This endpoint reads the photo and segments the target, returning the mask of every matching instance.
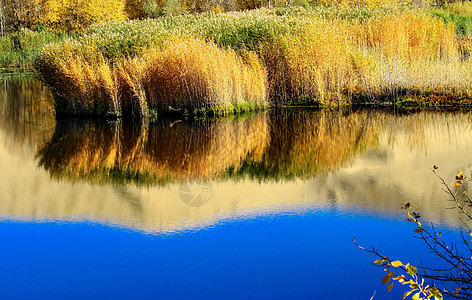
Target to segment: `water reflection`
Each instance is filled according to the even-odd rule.
[[[192,179],[220,179],[224,177],[237,178],[253,177],[266,180],[270,179],[309,178],[325,172],[335,170],[369,147],[375,146],[378,140],[379,118],[366,111],[345,114],[330,112],[309,112],[289,110],[277,110],[241,118],[220,119],[215,121],[162,121],[157,124],[137,126],[86,120],[63,120],[58,122],[52,139],[37,154],[40,165],[50,172],[54,178],[72,180],[87,180],[95,183],[132,181],[138,184],[153,185]]]
[[[86,120],[61,120],[55,123],[50,110],[49,93],[37,82],[7,82],[0,91],[1,118],[0,123],[0,217],[10,219],[33,220],[84,220],[117,225],[152,232],[165,232],[204,227],[229,219],[271,214],[312,210],[352,211],[363,214],[379,214],[389,218],[401,215],[399,207],[408,201],[437,223],[456,225],[456,214],[449,210],[436,178],[428,171],[436,163],[445,177],[453,178],[454,173],[472,165],[469,154],[472,149],[472,123],[469,112],[427,112],[399,114],[381,111],[357,111],[349,113],[291,110],[273,110],[248,116],[199,121],[164,119],[155,124],[139,126],[124,123]]]
[[[304,111],[287,109],[271,111],[269,120],[270,126],[270,143],[264,152],[263,159],[259,161],[246,161],[244,167],[239,170],[238,174],[247,174],[254,178],[263,179],[280,179],[284,180],[298,178],[311,178],[317,175],[323,175],[330,171],[334,171],[350,162],[352,158],[369,148],[378,146],[379,123],[382,119],[382,114],[366,111],[360,111],[348,113],[321,111]]]
[[[123,182],[132,181],[139,184],[145,183],[149,185],[187,179],[206,179],[220,175],[230,168],[239,168],[240,162],[250,156],[252,160],[259,161],[265,148],[269,143],[268,127],[266,114],[262,113],[246,119],[227,119],[215,121],[182,121],[178,122],[162,121],[157,124],[137,126],[102,122],[77,120],[73,122],[67,120],[58,122],[53,138],[37,154],[41,166],[50,172],[53,177],[72,180],[90,180],[94,182]]]
[[[55,122],[53,112],[53,100],[52,95],[49,89],[33,78],[24,78],[20,79],[0,81],[0,126],[2,134],[7,135],[1,142],[8,143],[8,147],[15,151],[19,151],[27,144],[35,149],[41,146],[47,141],[49,141],[54,130]]]

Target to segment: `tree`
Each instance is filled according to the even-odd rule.
[[[72,32],[79,31],[93,24],[113,20],[121,20],[125,18],[125,0],[0,0],[0,34],[4,35],[13,30],[17,30],[22,27],[33,29],[40,25],[44,25],[57,30]]]
[[[143,7],[146,1],[147,0],[125,0],[125,4],[124,8],[126,16],[131,19],[134,19],[143,17]]]
[[[388,283],[392,280],[408,286],[409,290],[405,292],[403,299],[411,295],[413,300],[426,299],[443,299],[443,295],[455,299],[472,299],[472,234],[469,224],[472,220],[472,200],[464,184],[464,180],[468,180],[462,171],[456,175],[454,187],[450,187],[442,177],[437,174],[435,165],[432,171],[439,179],[459,215],[462,225],[460,229],[462,241],[466,248],[460,250],[455,243],[450,243],[443,239],[441,233],[436,231],[433,224],[427,228],[419,220],[420,214],[413,211],[409,202],[402,208],[406,210],[407,220],[415,225],[414,233],[425,243],[431,252],[444,262],[448,267],[439,269],[429,266],[422,266],[418,268],[409,264],[404,264],[398,260],[393,260],[383,255],[375,248],[366,249],[354,242],[359,247],[377,256],[375,263],[379,266],[384,267],[387,273],[382,280],[382,284],[388,284],[388,290],[393,289],[393,283]]]
[[[125,18],[124,7],[124,2],[121,0],[47,0],[50,1],[59,1],[59,22],[57,22],[55,27],[70,32],[79,31],[93,24],[105,22],[113,20],[122,20]]]

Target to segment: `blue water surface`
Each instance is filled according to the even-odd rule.
[[[384,220],[373,217],[343,213],[317,212],[311,211],[302,213],[256,217],[252,219],[234,220],[201,230],[167,235],[154,235],[96,224],[84,223],[33,223],[8,221],[0,223],[1,256],[0,289],[0,298],[5,299],[361,299],[371,299],[375,292],[374,299],[400,299],[405,291],[404,287],[398,285],[390,293],[380,284],[384,271],[371,264],[375,257],[356,247],[351,240],[354,235],[363,246],[375,245],[393,258],[418,260],[418,253],[425,252],[420,257],[423,262],[433,262],[422,242],[412,237],[413,225],[403,220]]]
[[[414,235],[415,225],[407,221],[401,206],[410,201],[413,209],[435,222],[446,240],[459,241],[459,231],[438,226],[457,226],[457,211],[451,209],[438,178],[431,173],[431,166],[439,165],[438,173],[452,186],[458,171],[468,174],[472,161],[472,112],[460,112],[355,110],[351,113],[313,110],[272,109],[264,113],[211,120],[159,119],[156,124],[136,124],[119,121],[76,119],[57,120],[52,113],[54,101],[50,90],[34,79],[3,81],[0,91],[0,299],[344,299],[401,299],[407,288],[397,284],[389,293],[381,281],[386,271],[372,264],[376,257],[357,247],[352,241],[353,236],[366,248],[374,246],[384,255],[418,266],[421,262],[439,269],[442,265]],[[180,190],[179,184],[207,177],[214,185],[215,198],[211,202],[206,183],[201,198]],[[194,204],[206,197],[201,212]],[[157,232],[175,231],[168,234],[150,234],[147,230]]]

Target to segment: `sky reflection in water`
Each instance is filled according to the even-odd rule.
[[[380,284],[383,271],[371,266],[372,257],[355,247],[351,241],[354,235],[365,246],[375,245],[389,255],[407,261],[418,262],[417,252],[425,247],[411,236],[413,227],[405,221],[400,206],[409,201],[426,217],[445,228],[454,228],[457,224],[456,214],[448,209],[437,180],[430,172],[432,164],[440,165],[441,174],[448,178],[471,165],[470,151],[472,147],[470,113],[427,113],[401,114],[389,112],[358,111],[348,114],[329,112],[281,110],[213,121],[161,120],[155,125],[138,127],[127,124],[84,120],[61,120],[56,123],[50,112],[50,95],[37,81],[5,82],[0,92],[0,217],[0,229],[2,266],[0,297],[21,299],[82,298],[150,299],[216,298],[290,299],[303,298],[326,299],[369,299],[376,290],[376,299],[399,299],[404,291],[401,287],[389,293]]]

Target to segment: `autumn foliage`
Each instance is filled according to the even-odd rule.
[[[40,25],[62,31],[73,32],[79,31],[93,24],[105,22],[112,20],[123,20],[125,17],[125,3],[121,0],[26,0],[14,1],[8,0],[3,2],[0,16],[5,26],[22,27],[33,29]]]
[[[169,106],[189,112],[202,109],[231,109],[236,105],[249,107],[264,106],[267,98],[271,104],[298,103],[325,106],[347,105],[358,102],[365,103],[389,102],[404,98],[419,98],[433,105],[451,104],[450,100],[467,103],[471,97],[472,64],[461,56],[455,36],[454,26],[419,10],[372,10],[369,18],[362,15],[347,19],[341,10],[322,9],[308,9],[260,10],[242,12],[164,17],[153,20],[131,21],[94,26],[75,39],[45,47],[35,66],[56,93],[57,112],[77,114],[147,115],[146,110],[169,111]]]

